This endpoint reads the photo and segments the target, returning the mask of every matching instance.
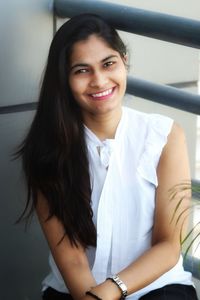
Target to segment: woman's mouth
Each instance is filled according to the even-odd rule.
[[[98,93],[90,94],[90,97],[94,98],[92,99],[95,100],[104,100],[110,98],[112,96],[115,89],[115,87],[108,89]]]

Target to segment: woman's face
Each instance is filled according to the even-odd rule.
[[[105,114],[121,109],[121,104],[126,88],[126,76],[127,74],[125,64],[119,53],[108,46],[104,40],[95,35],[91,35],[87,40],[81,41],[74,44],[70,62],[69,84],[73,95],[75,99],[82,109],[83,117],[86,118],[90,115],[96,116],[101,114]]]

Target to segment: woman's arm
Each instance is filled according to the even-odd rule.
[[[163,150],[157,170],[158,180],[159,183],[156,194],[156,206],[153,233],[152,248],[145,253],[133,263],[119,273],[118,274],[120,278],[126,285],[128,289],[128,295],[146,286],[158,278],[173,267],[177,262],[179,258],[181,249],[180,242],[180,237],[183,220],[185,219],[187,212],[181,218],[178,223],[176,222],[179,214],[190,206],[190,192],[186,191],[178,192],[175,198],[171,201],[170,200],[169,190],[176,185],[184,182],[190,180],[190,175],[187,150],[185,138],[183,131],[178,125],[174,124],[166,145]],[[98,296],[105,300],[119,299],[120,295],[119,291],[113,283],[108,280],[92,289]],[[181,203],[172,222],[172,218],[179,202]]]
[[[38,203],[36,209],[39,220],[42,228],[47,240],[53,256],[57,266],[60,271],[65,282],[71,294],[74,299],[78,299],[82,298],[87,290],[89,290],[96,285],[95,279],[94,279],[90,270],[87,257],[83,248],[79,244],[78,247],[72,246],[66,234],[61,243],[58,242],[63,238],[64,233],[64,229],[62,225],[59,220],[55,216],[47,220],[49,213],[48,205],[46,200],[40,192],[38,195]]]

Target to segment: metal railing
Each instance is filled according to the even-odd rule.
[[[135,8],[128,6],[110,3],[105,1],[93,0],[54,0],[54,11],[57,16],[65,18],[74,16],[80,13],[87,13],[85,12],[95,13],[101,15],[111,23],[112,23],[114,27],[120,30],[166,41],[183,45],[195,48],[200,48],[200,21],[189,19],[151,11]]]

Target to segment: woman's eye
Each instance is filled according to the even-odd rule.
[[[79,69],[75,71],[75,74],[83,74],[88,72],[88,70],[86,69]]]
[[[108,67],[112,66],[117,62],[111,61],[107,62],[104,64],[104,67]]]

